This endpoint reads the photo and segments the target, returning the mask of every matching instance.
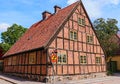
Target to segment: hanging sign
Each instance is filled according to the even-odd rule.
[[[52,54],[51,57],[51,61],[53,62],[57,62],[57,60],[58,58],[56,54]]]

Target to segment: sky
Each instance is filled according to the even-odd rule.
[[[57,5],[63,8],[73,3],[78,0],[0,0],[0,33],[6,31],[8,27],[15,23],[24,27],[28,28],[33,24],[36,22],[40,21],[42,18],[42,12],[46,11],[44,10],[48,11],[52,13],[54,13],[54,6]],[[106,19],[109,18],[113,18],[118,20],[118,25],[120,28],[120,0],[82,0],[83,3],[90,18],[92,22],[96,19],[101,17]]]

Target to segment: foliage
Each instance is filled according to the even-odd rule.
[[[22,27],[21,25],[14,24],[10,27],[9,26],[7,30],[8,31],[2,32],[1,36],[2,42],[0,45],[6,52],[19,38],[24,34],[27,29],[27,28]]]
[[[94,27],[96,31],[98,38],[99,39],[101,44],[105,50],[105,51],[107,55],[107,56],[111,56],[115,53],[113,52],[118,49],[118,45],[114,42],[114,37],[117,33],[119,29],[117,25],[118,21],[115,19],[111,19],[109,18],[106,20],[102,18],[99,18],[95,20],[93,24]]]
[[[0,62],[0,71],[3,71],[3,62]]]
[[[1,43],[0,46],[1,46],[3,50],[3,54],[8,50],[10,50],[8,49],[12,46],[10,44],[6,43]]]
[[[114,74],[113,73],[113,72],[109,70],[105,73],[109,76]]]

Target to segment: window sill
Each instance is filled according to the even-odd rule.
[[[72,41],[77,41],[77,39],[69,39]]]
[[[79,24],[79,26],[85,27],[86,25]]]

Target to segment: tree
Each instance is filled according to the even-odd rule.
[[[109,56],[113,56],[114,54],[114,50],[115,52],[118,48],[118,44],[117,46],[116,42],[114,42],[114,39],[113,39],[115,35],[116,35],[119,30],[118,26],[117,25],[118,21],[115,19],[111,19],[109,18],[106,20],[102,18],[99,18],[95,20],[93,24],[93,25],[95,29],[99,40],[105,51],[108,57]]]
[[[10,27],[8,27],[7,31],[3,32],[1,35],[2,43],[0,44],[2,48],[6,51],[20,38],[25,32],[25,31],[28,29],[23,27],[20,25],[14,24]]]

